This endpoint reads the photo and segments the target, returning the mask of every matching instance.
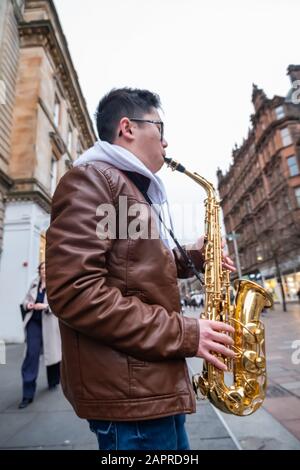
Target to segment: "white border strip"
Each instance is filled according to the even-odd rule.
[[[231,438],[236,446],[238,450],[243,450],[243,449],[239,442],[237,438],[232,431],[224,419],[224,418],[219,410],[216,408],[210,403],[211,406],[215,412],[226,429]]]
[[[232,431],[224,419],[222,415],[219,410],[210,403],[209,402],[210,405],[213,409],[223,425],[227,431],[230,437],[234,443],[238,450],[243,450],[243,449],[234,433]],[[192,373],[192,375],[195,375],[195,372],[191,365],[188,363],[187,362],[188,367]]]

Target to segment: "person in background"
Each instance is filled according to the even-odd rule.
[[[43,351],[44,357],[44,361],[47,368],[48,389],[52,390],[56,388],[60,381],[61,343],[59,328],[57,319],[52,313],[47,302],[45,272],[45,262],[41,262],[38,268],[39,277],[32,282],[23,302],[23,307],[26,312],[24,319],[24,323],[26,343],[26,351],[25,358],[22,365],[23,393],[23,397],[22,401],[19,405],[19,409],[25,408],[33,401],[36,389],[36,382],[38,374],[40,356]]]
[[[300,304],[300,286],[297,292],[297,294],[299,302]]]

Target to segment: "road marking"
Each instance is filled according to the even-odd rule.
[[[210,405],[213,409],[223,425],[227,431],[230,437],[234,443],[238,450],[243,450],[237,438],[224,419],[219,410],[215,407],[209,402]],[[197,374],[196,373],[189,362],[188,363],[188,367],[193,375]]]

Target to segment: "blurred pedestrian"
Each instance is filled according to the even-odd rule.
[[[24,319],[24,324],[26,340],[26,354],[22,366],[23,392],[23,397],[22,402],[18,405],[20,409],[27,407],[33,401],[36,388],[36,380],[38,375],[40,355],[43,351],[45,365],[47,368],[47,374],[48,386],[50,390],[56,388],[60,381],[61,343],[58,322],[57,318],[53,315],[47,302],[45,272],[45,262],[41,262],[38,268],[38,278],[33,281],[27,293],[23,303],[23,308],[26,313]]]

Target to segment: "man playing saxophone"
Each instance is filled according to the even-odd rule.
[[[230,358],[235,356],[231,349],[234,327],[218,321],[185,317],[180,314],[180,298],[176,280],[193,276],[193,272],[185,262],[181,252],[164,233],[151,206],[165,207],[166,196],[163,184],[156,174],[164,163],[167,144],[164,134],[164,127],[159,114],[160,104],[159,96],[146,90],[124,88],[113,90],[100,100],[97,112],[97,127],[100,140],[80,157],[61,180],[53,198],[51,224],[47,234],[46,274],[48,300],[52,310],[59,319],[63,349],[62,372],[62,384],[65,395],[80,418],[88,419],[91,430],[96,434],[100,450],[183,450],[189,448],[184,422],[186,413],[192,413],[196,411],[195,397],[188,374],[185,357],[199,356],[224,372],[227,367],[217,354]],[[186,253],[198,271],[203,269],[203,237]],[[151,237],[131,235],[132,228],[138,225],[148,229],[151,225]],[[230,270],[235,270],[232,261],[224,255],[223,266]],[[113,215],[117,218],[106,232],[104,225]],[[134,217],[138,206],[139,225]]]

